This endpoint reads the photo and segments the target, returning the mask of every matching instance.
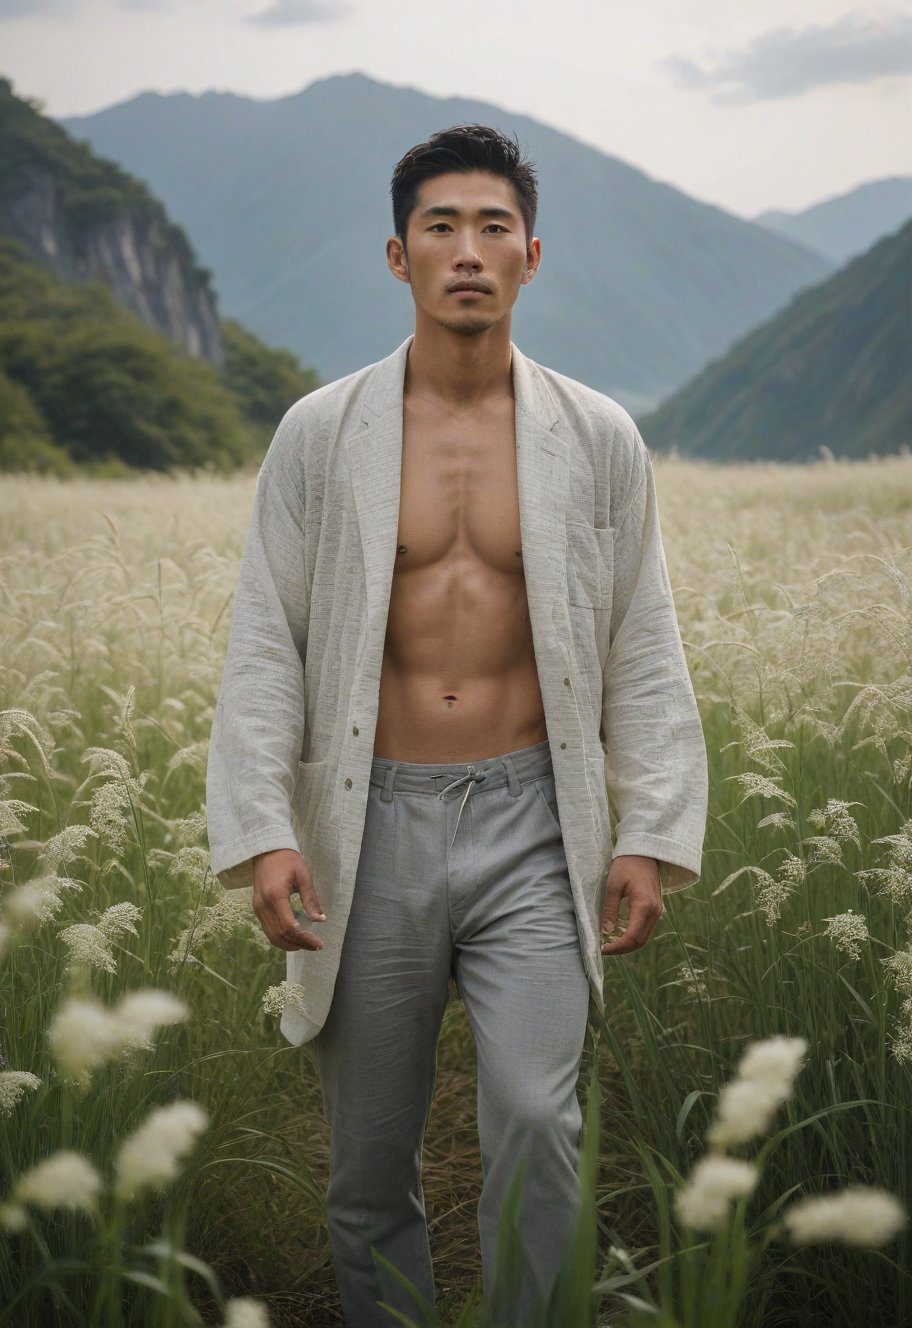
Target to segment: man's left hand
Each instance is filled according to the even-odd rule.
[[[607,955],[626,953],[642,947],[648,939],[655,925],[664,912],[657,859],[634,855],[622,855],[613,859],[606,880],[601,926],[602,936],[608,935],[616,929],[622,901],[626,902],[628,913],[625,929],[619,938],[602,944],[600,953]]]

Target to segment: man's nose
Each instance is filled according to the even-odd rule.
[[[453,265],[456,270],[462,270],[468,268],[477,270],[484,266],[473,237],[460,238],[460,242],[453,256]]]

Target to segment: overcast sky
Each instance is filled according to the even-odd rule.
[[[113,104],[144,90],[201,92],[217,88],[268,100],[298,91],[316,78],[355,71],[437,95],[476,97],[547,122],[701,198],[748,217],[770,206],[797,210],[871,179],[912,173],[912,0],[896,4],[827,0],[652,0],[638,7],[630,0],[298,0],[0,0],[0,68],[19,93],[40,99],[51,115],[83,114]]]

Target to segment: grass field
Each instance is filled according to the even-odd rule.
[[[0,982],[4,1005],[0,1100],[0,1323],[26,1327],[265,1323],[250,1304],[223,1307],[224,1296],[262,1300],[274,1325],[316,1328],[339,1321],[321,1209],[328,1141],[311,1049],[286,1044],[262,996],[284,977],[284,955],[266,942],[252,913],[234,908],[207,872],[204,766],[236,575],[254,488],[251,477],[67,482],[4,476],[0,498]],[[910,1208],[912,1187],[912,457],[863,462],[715,467],[669,459],[655,461],[666,553],[710,757],[710,812],[701,882],[668,898],[665,916],[640,954],[606,962],[606,1023],[596,1043],[601,1099],[596,1188],[600,1303],[577,1322],[756,1328],[897,1328],[912,1321],[912,1243],[907,1230],[871,1249],[832,1239],[796,1245],[780,1220],[789,1203],[852,1185],[881,1186]],[[424,1175],[442,1323],[453,1323],[479,1277],[474,1208],[479,1188],[471,1038],[458,1001],[447,1009]],[[719,1093],[749,1042],[781,1035],[806,1040],[806,1061],[765,1133],[729,1151],[762,1162],[758,1185],[717,1234],[682,1226],[673,1197],[705,1149]],[[165,1129],[179,1162],[174,1177],[143,1175],[123,1145],[155,1108],[187,1099],[201,1107]],[[59,1149],[79,1152],[95,1170],[70,1173],[77,1207],[47,1207],[16,1183]],[[69,1000],[94,997],[106,1007],[145,987],[172,995],[133,1012],[133,1041],[116,1045],[102,1011],[74,1016]]]

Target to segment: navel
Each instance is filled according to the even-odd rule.
[[[401,543],[397,548],[397,554],[403,554],[407,552],[407,546]]]

